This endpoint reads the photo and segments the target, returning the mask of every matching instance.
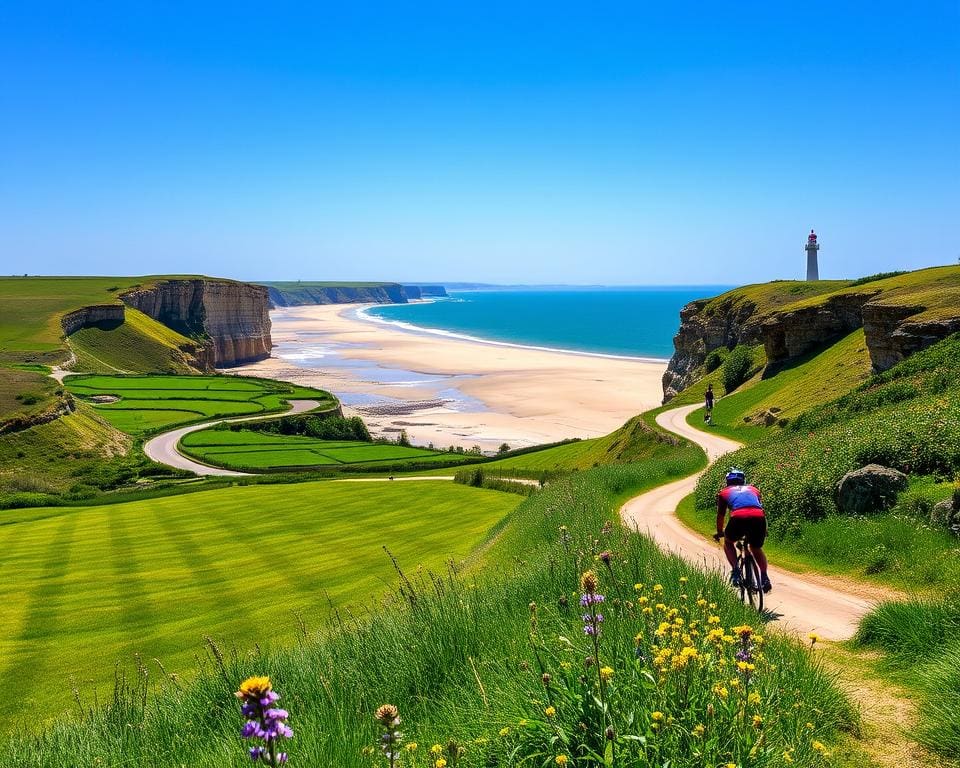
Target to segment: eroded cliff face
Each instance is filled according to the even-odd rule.
[[[273,285],[267,286],[270,300],[275,307],[355,303],[407,303],[408,299],[404,287],[398,284],[389,284],[366,286],[323,286],[304,284],[303,285],[278,287]]]
[[[120,297],[124,302],[178,332],[201,340],[201,345],[195,355],[202,364],[211,367],[227,367],[268,358],[272,347],[268,292],[265,287],[231,281],[207,279],[175,279],[159,281],[147,287],[125,293]]]
[[[61,325],[65,335],[70,335],[83,328],[94,327],[112,328],[118,326],[124,322],[125,316],[125,307],[120,304],[106,304],[102,305],[92,305],[80,308],[64,315],[61,319]]]
[[[724,346],[732,349],[738,344],[757,344],[761,338],[761,319],[756,316],[757,308],[753,302],[741,300],[726,302],[705,312],[710,299],[701,299],[687,304],[680,312],[681,325],[674,339],[675,352],[662,379],[664,394],[663,402],[667,402],[693,382],[697,372],[711,351]]]
[[[771,363],[799,356],[833,339],[849,333],[863,326],[863,308],[876,294],[875,290],[856,293],[846,293],[831,297],[819,304],[779,312],[766,319],[762,324],[762,339],[767,359]]]

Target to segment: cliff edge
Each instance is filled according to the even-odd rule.
[[[880,372],[951,334],[960,331],[960,267],[950,266],[924,269],[892,276],[848,281],[778,281],[738,288],[713,298],[693,301],[680,311],[681,325],[674,339],[675,352],[662,379],[665,403],[700,377],[708,354],[717,348],[763,344],[767,362],[780,362],[792,359],[862,327],[873,369]]]
[[[210,367],[227,367],[268,358],[272,347],[268,290],[262,286],[212,278],[191,278],[187,279],[162,279],[141,288],[123,293],[120,297],[123,302],[183,335],[200,340],[201,346],[196,353],[197,360]]]

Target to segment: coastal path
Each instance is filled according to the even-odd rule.
[[[766,613],[777,619],[778,625],[786,631],[803,637],[812,632],[826,640],[843,640],[853,636],[860,619],[884,593],[874,592],[865,586],[810,573],[797,574],[771,566],[769,572],[774,588],[766,597]],[[701,472],[652,490],[630,499],[621,509],[621,516],[628,525],[640,531],[646,530],[660,546],[704,567],[726,574],[730,571],[721,547],[705,536],[686,527],[675,514],[679,501],[693,492]],[[701,446],[711,462],[740,447],[740,443],[694,428],[686,422],[687,416],[701,405],[673,408],[658,415],[656,421],[663,428]]]

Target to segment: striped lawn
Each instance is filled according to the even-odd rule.
[[[442,569],[447,558],[465,558],[520,501],[518,496],[437,481],[384,483],[316,483],[239,487],[115,505],[0,512],[0,541],[5,577],[0,583],[0,662],[4,684],[17,695],[0,699],[0,714],[9,724],[50,716],[69,708],[71,680],[76,680],[88,702],[95,687],[101,700],[109,695],[115,662],[130,670],[135,654],[162,660],[168,672],[189,673],[206,634],[239,649],[291,638],[296,632],[298,614],[314,629],[329,615],[330,603],[341,608],[378,596],[395,584],[395,572],[382,548],[387,545],[405,569]]]

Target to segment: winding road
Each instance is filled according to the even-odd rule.
[[[812,631],[825,640],[846,640],[854,634],[859,620],[884,593],[840,580],[807,573],[801,575],[770,566],[769,572],[774,588],[765,598],[767,612],[777,619],[779,627],[785,631],[803,636]],[[621,516],[628,526],[640,531],[647,531],[664,550],[675,552],[690,561],[714,570],[722,569],[725,574],[729,569],[720,546],[688,528],[676,516],[675,511],[680,501],[694,491],[700,473],[654,489],[631,499],[621,509]],[[663,412],[656,419],[660,426],[701,446],[711,462],[742,445],[737,442],[696,429],[686,422],[686,417],[700,405],[680,407]]]
[[[237,418],[224,418],[178,428],[153,437],[144,444],[143,451],[152,460],[175,468],[189,471],[201,476],[248,476],[248,473],[214,467],[197,462],[180,453],[177,449],[178,442],[186,435],[223,422],[243,422],[301,414],[319,407],[321,403],[315,400],[289,400],[291,408],[284,412],[267,416],[260,415]]]

